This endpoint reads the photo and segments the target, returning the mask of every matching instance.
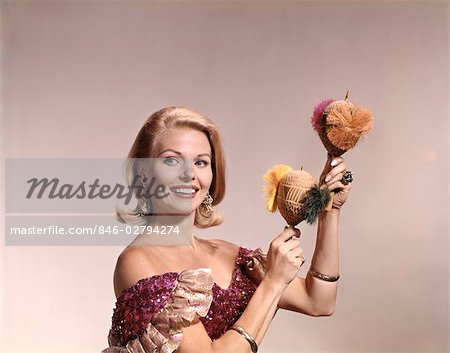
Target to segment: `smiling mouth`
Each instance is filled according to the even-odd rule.
[[[198,189],[194,187],[171,187],[170,190],[176,195],[180,197],[188,198],[192,198],[195,196],[199,189]]]

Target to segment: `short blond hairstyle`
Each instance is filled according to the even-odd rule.
[[[209,193],[213,199],[212,205],[217,205],[223,200],[225,193],[225,179],[226,167],[222,145],[220,136],[217,128],[210,119],[205,116],[186,107],[171,106],[161,109],[150,116],[145,122],[138,134],[128,154],[128,158],[151,158],[155,157],[155,148],[161,139],[164,138],[164,133],[171,129],[180,128],[190,128],[204,133],[208,139],[212,151],[211,166],[213,176],[209,191]],[[195,217],[194,226],[201,228],[206,228],[219,225],[223,222],[223,217],[215,211],[210,213],[202,202],[195,212]],[[117,210],[118,220],[125,223],[137,223],[135,222],[129,222],[130,218],[136,218],[139,214],[137,210],[132,212],[120,210]]]

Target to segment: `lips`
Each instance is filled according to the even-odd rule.
[[[194,198],[197,193],[199,189],[199,187],[195,185],[178,185],[176,186],[170,187],[171,192],[175,194],[176,196],[184,198]]]

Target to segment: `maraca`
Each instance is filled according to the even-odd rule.
[[[283,165],[277,165],[269,170],[264,177],[266,184],[264,189],[266,194],[266,206],[269,211],[274,212],[278,209],[283,217],[290,226],[294,227],[304,220],[311,224],[315,222],[322,211],[330,201],[330,194],[328,190],[324,188],[321,189],[313,176],[302,168],[299,170],[292,170],[291,166]]]
[[[329,99],[324,100],[315,106],[311,120],[312,125],[318,134],[322,142],[329,154],[335,157],[340,156],[350,149],[355,147],[361,138],[372,129],[372,114],[365,108],[355,105],[348,101],[348,90],[345,99],[336,101],[337,100]]]

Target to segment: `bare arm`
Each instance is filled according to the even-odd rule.
[[[254,339],[257,344],[260,344],[277,309],[277,304],[285,287],[281,284],[272,282],[264,279],[257,288],[244,312],[235,324],[244,328]],[[211,341],[202,323],[199,320],[197,323],[188,327],[183,330],[183,338],[180,345],[177,350],[177,353],[227,353],[231,352],[238,353],[245,353],[252,352],[249,343],[237,332],[233,330],[228,330],[217,340]]]
[[[341,183],[342,175],[346,168],[342,158],[333,158],[337,162],[333,167],[331,164],[332,159],[329,157],[322,174],[321,181],[331,191],[335,191],[332,209],[328,211],[323,212],[319,219],[315,249],[311,262],[311,267],[321,273],[331,276],[335,276],[339,274],[338,228],[341,206],[345,203],[352,184],[344,185]],[[330,315],[334,312],[337,293],[337,282],[328,282],[315,278],[308,272],[305,279],[297,277],[290,283],[288,288],[285,290],[279,303],[280,308],[316,316]],[[325,179],[328,174],[330,179]]]

